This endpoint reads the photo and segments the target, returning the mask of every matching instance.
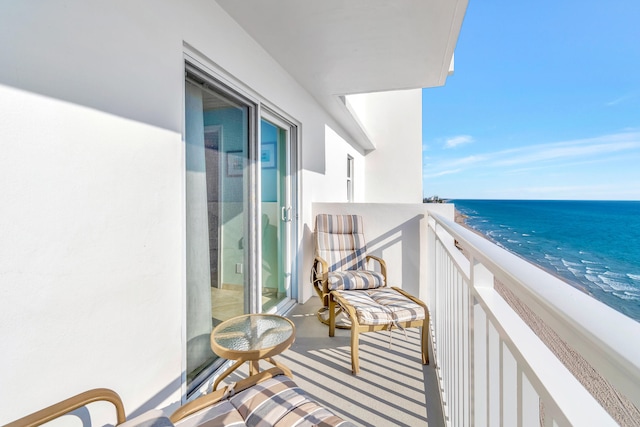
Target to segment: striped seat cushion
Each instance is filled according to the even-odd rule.
[[[179,421],[175,425],[178,427],[211,427],[215,426],[238,427],[243,427],[247,425],[236,409],[229,401],[224,400],[187,417]]]
[[[343,290],[366,289],[372,289],[385,286],[384,277],[381,273],[375,271],[359,270],[349,270],[347,271],[337,271],[328,273],[328,286],[329,290]]]
[[[294,426],[325,426],[356,427],[351,423],[344,420],[313,400],[289,378],[283,375],[278,375],[255,385],[232,396],[227,400],[223,400],[209,408],[200,411],[178,422],[177,427],[247,426],[273,426],[277,427]]]
[[[416,320],[421,320],[425,318],[424,308],[395,290],[388,288],[380,288],[371,290],[337,291],[356,311],[358,323],[362,325],[393,325],[398,326],[399,323]]]
[[[416,320],[421,320],[425,318],[425,313],[424,308],[404,295],[393,289],[387,288],[383,288],[370,293],[372,300],[388,309],[391,313],[393,323],[406,322]]]
[[[316,254],[327,261],[329,272],[351,270],[361,270],[365,269],[366,261],[366,246],[363,228],[363,221],[361,216],[353,215],[338,215],[320,214],[316,216]]]

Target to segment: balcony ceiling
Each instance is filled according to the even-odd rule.
[[[443,85],[449,73],[450,65],[467,4],[466,0],[217,0],[229,15],[250,35],[331,113],[336,116],[340,95],[430,87]],[[341,116],[346,111],[343,103]]]

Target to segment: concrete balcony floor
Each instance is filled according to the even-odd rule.
[[[321,404],[325,404],[341,416],[359,425],[380,426],[420,426],[439,427],[444,425],[433,355],[430,350],[430,365],[422,365],[420,355],[420,337],[418,328],[407,329],[407,339],[402,331],[394,330],[390,348],[388,331],[360,334],[360,373],[356,376],[352,375],[350,357],[350,331],[337,329],[334,338],[328,337],[328,327],[317,320],[316,312],[320,305],[319,298],[314,297],[304,304],[298,305],[287,315],[296,325],[296,340],[290,348],[275,358],[292,369],[296,383]]]

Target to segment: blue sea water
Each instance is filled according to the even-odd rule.
[[[452,200],[457,209],[467,217],[466,222],[472,228],[484,234],[500,246],[561,277],[568,282],[584,290],[597,299],[635,320],[640,321],[640,202],[632,201],[543,201],[521,200]]]

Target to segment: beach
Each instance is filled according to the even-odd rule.
[[[512,308],[567,368],[621,426],[640,427],[640,410],[634,406],[632,402],[614,388],[577,352],[556,334],[554,330],[544,323],[541,318],[521,301],[505,286],[496,279],[494,285],[496,290]],[[460,224],[469,230],[489,240],[487,236],[468,226],[465,220],[466,216],[455,209],[455,222]],[[464,245],[458,247],[464,253]],[[562,277],[556,276],[561,280],[566,281]],[[544,410],[540,416],[544,418]],[[566,286],[571,286],[568,282]]]
[[[463,215],[467,215],[466,222],[469,227],[480,232],[496,244],[531,263],[640,323],[640,246],[628,243],[640,241],[640,202],[610,201],[522,200],[454,200],[455,206]]]

